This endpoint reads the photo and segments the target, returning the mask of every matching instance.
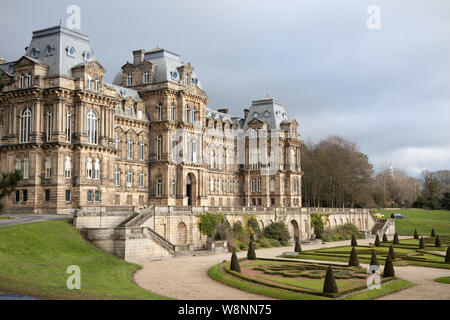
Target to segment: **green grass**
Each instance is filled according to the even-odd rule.
[[[301,279],[289,278],[285,278],[269,276],[258,276],[263,279],[268,280],[287,285],[303,288],[314,290],[322,293],[323,287],[323,279],[317,280]],[[341,289],[353,285],[360,284],[360,282],[349,281],[341,280],[336,280],[337,285],[339,289]]]
[[[399,235],[413,235],[414,229],[416,229],[420,235],[430,235],[432,229],[434,228],[436,233],[440,235],[450,235],[450,211],[442,210],[409,209],[402,210],[400,209],[391,209],[387,210],[375,210],[376,212],[380,212],[384,214],[386,218],[390,218],[391,213],[398,212],[407,218],[403,220],[399,219],[395,219],[396,231]]]
[[[368,290],[351,294],[343,298],[343,300],[370,300],[389,294],[409,288],[416,285],[408,281],[399,279],[386,284],[382,284],[380,289],[376,289]]]
[[[0,216],[0,220],[8,220],[9,218],[4,216]]]
[[[166,297],[152,293],[136,285],[132,280],[133,274],[140,266],[126,262],[95,247],[84,240],[76,229],[66,221],[49,221],[45,222],[4,227],[0,228],[0,292],[20,294],[39,298],[60,299],[167,299]],[[72,265],[80,266],[81,273],[81,290],[69,290],[66,286],[67,278],[71,275],[66,273],[67,267]]]
[[[441,283],[450,284],[450,277],[441,277],[434,279],[434,281]]]

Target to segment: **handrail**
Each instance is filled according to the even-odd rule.
[[[153,239],[159,243],[164,247],[170,252],[173,254],[175,254],[175,245],[159,234],[152,229],[148,227],[145,227],[145,229],[149,231],[152,238]]]

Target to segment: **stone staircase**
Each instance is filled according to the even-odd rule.
[[[371,234],[374,235],[375,235],[381,231],[382,231],[385,225],[388,220],[384,219],[378,219],[371,231]]]

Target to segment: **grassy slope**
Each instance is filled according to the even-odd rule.
[[[80,235],[78,231],[66,221],[49,221],[45,222],[5,227],[0,227],[0,291],[34,296],[44,298],[69,299],[165,299],[165,297],[152,293],[136,285],[132,280],[132,275],[139,267],[104,252],[87,243]],[[66,286],[67,278],[71,275],[66,273],[67,267],[71,265],[78,265],[81,270],[81,290],[68,290]]]
[[[406,219],[402,220],[399,219],[395,220],[396,224],[396,231],[401,235],[413,235],[415,227],[420,235],[430,235],[431,229],[435,229],[436,233],[443,235],[445,234],[450,235],[450,211],[442,210],[407,209],[403,210],[397,209],[390,209],[388,210],[374,210],[385,214],[385,218],[390,218],[390,213],[397,212],[406,216]]]
[[[344,300],[370,300],[389,294],[405,289],[412,287],[414,284],[406,280],[400,280],[396,280],[382,285],[380,289],[367,290],[349,295],[344,298]]]
[[[442,277],[434,279],[434,281],[447,284],[450,284],[450,277]]]

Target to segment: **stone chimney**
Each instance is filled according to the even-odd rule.
[[[226,114],[228,114],[229,110],[229,108],[228,107],[224,107],[220,109],[218,109],[218,112]]]
[[[142,62],[144,59],[145,50],[143,49],[139,49],[141,50],[137,50],[133,51],[134,62],[132,62],[136,65]]]
[[[249,109],[244,109],[244,119],[247,119],[249,113]]]
[[[0,64],[3,63],[7,62],[5,61],[7,60],[2,59],[4,58],[0,56]]]

